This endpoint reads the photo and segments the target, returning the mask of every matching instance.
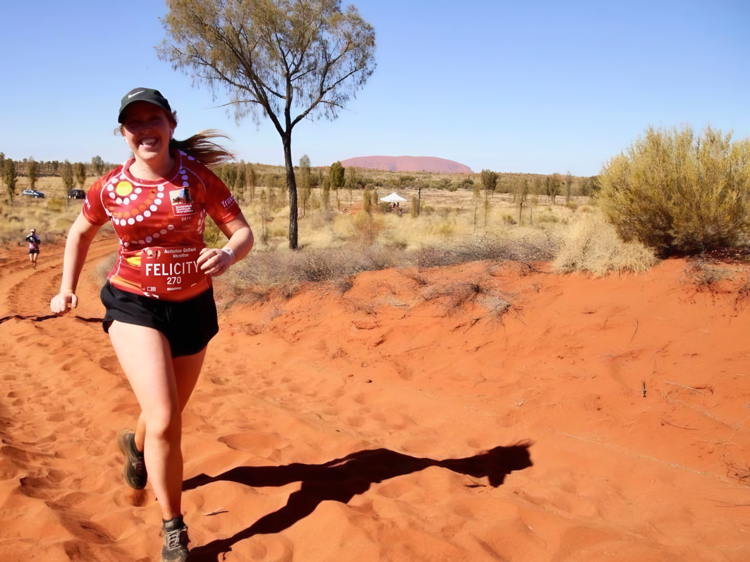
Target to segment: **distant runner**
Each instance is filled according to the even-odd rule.
[[[186,561],[189,540],[181,509],[183,462],[181,450],[181,416],[200,374],[208,342],[218,333],[218,326],[211,277],[223,274],[236,261],[245,257],[253,246],[253,234],[238,205],[224,183],[206,167],[232,159],[229,153],[210,139],[223,135],[203,131],[182,142],[172,139],[177,120],[167,100],[156,89],[136,88],[122,98],[119,114],[120,131],[135,156],[93,183],[87,194],[82,211],[71,228],[66,245],[61,290],[51,301],[52,312],[61,313],[78,304],[75,291],[90,243],[101,226],[111,220],[120,242],[119,256],[100,295],[106,310],[103,324],[142,410],[135,430],[121,430],[118,436],[118,446],[125,457],[124,474],[128,486],[143,490],[149,478],[162,511],[163,525],[162,562]],[[223,249],[207,249],[203,239],[206,216],[210,216],[229,240]]]
[[[37,262],[37,258],[39,253],[40,239],[36,233],[36,230],[32,228],[29,235],[26,237],[25,241],[28,242],[28,251],[30,262],[35,269]]]

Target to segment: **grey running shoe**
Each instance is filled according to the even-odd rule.
[[[147,471],[144,459],[144,454],[137,450],[134,440],[135,436],[133,431],[129,429],[122,429],[118,435],[117,440],[118,446],[125,458],[123,472],[126,483],[132,488],[138,490],[144,489],[147,483]]]
[[[183,521],[183,517],[181,516],[168,521],[164,521],[162,533],[163,539],[162,558],[162,562],[185,562],[188,557],[188,550],[187,546],[190,541],[188,535],[188,530]]]

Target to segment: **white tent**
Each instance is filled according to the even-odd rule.
[[[406,202],[407,200],[401,197],[394,192],[389,195],[380,199],[380,201],[385,202],[391,203],[392,202]]]

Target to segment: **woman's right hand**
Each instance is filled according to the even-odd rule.
[[[76,295],[72,292],[68,291],[62,291],[52,299],[50,306],[53,313],[57,314],[67,312],[69,306],[76,309],[78,300]]]

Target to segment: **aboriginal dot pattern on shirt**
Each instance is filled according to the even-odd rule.
[[[108,276],[110,283],[119,290],[153,297],[141,289],[140,274],[140,256],[143,249],[149,247],[191,247],[204,248],[203,236],[206,216],[210,216],[220,226],[240,215],[240,209],[227,187],[216,175],[193,158],[180,151],[173,153],[175,165],[167,180],[147,181],[136,178],[128,171],[135,159],[129,160],[95,182],[88,191],[82,210],[84,216],[90,223],[100,226],[111,220],[120,243],[118,260]],[[194,297],[211,287],[210,276],[204,282],[170,295],[169,300],[183,301]]]

